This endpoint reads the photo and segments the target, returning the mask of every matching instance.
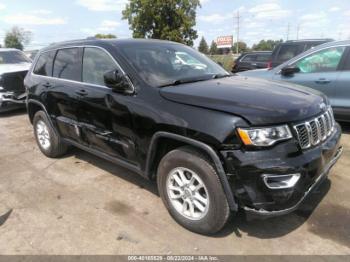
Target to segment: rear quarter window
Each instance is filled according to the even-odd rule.
[[[53,52],[46,52],[41,54],[38,59],[34,69],[33,72],[35,74],[43,76],[52,76],[53,62],[53,60],[55,52],[51,51]]]
[[[244,62],[251,62],[256,60],[256,55],[247,55],[243,57],[241,61]]]

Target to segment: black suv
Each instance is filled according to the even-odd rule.
[[[47,157],[58,157],[63,155],[71,145],[75,146],[125,167],[149,179],[157,181],[159,193],[165,205],[176,221],[192,231],[209,234],[217,232],[224,226],[232,212],[242,208],[248,212],[265,216],[281,215],[295,210],[315,186],[321,182],[340,156],[342,150],[339,144],[341,129],[335,121],[327,98],[316,91],[306,91],[294,85],[231,75],[211,60],[189,47],[172,42],[153,40],[82,40],[52,45],[40,51],[24,81],[28,92],[27,107],[39,148]],[[186,64],[180,65],[176,62],[178,53],[185,53],[197,63],[193,66]]]
[[[270,51],[258,51],[254,52],[244,53],[238,57],[235,61],[232,71],[234,73],[257,69],[268,68],[269,66],[269,61],[271,60],[271,56],[272,52]]]
[[[289,40],[285,42],[278,44],[274,49],[271,58],[271,60],[268,67],[273,68],[280,65],[281,64],[306,51],[314,47],[325,43],[335,41],[332,39],[305,39],[301,40]]]

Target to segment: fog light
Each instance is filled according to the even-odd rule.
[[[263,174],[262,177],[265,184],[269,189],[286,189],[294,187],[299,180],[301,176],[301,174],[300,173],[296,173],[294,174],[279,175],[273,174]]]

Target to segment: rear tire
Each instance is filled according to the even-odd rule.
[[[202,234],[213,234],[218,232],[224,227],[228,220],[230,215],[230,211],[227,200],[217,173],[210,160],[203,154],[189,147],[182,147],[166,154],[159,163],[157,177],[158,189],[163,202],[171,215],[179,224],[192,231]]]
[[[61,156],[65,154],[68,150],[68,146],[63,142],[59,135],[55,133],[49,121],[45,112],[43,111],[38,111],[34,116],[33,121],[34,133],[38,146],[42,153],[48,157],[52,158],[56,158]]]

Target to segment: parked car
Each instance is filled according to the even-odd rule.
[[[34,59],[36,54],[37,54],[39,50],[27,50],[23,52],[27,55],[26,56],[32,60]]]
[[[314,47],[325,43],[335,41],[332,39],[306,39],[302,40],[291,40],[278,44],[274,49],[271,58],[271,60],[268,67],[270,68],[274,68],[300,54]]]
[[[350,92],[349,88],[350,84],[350,41],[339,41],[324,44],[307,51],[277,67],[271,70],[257,70],[241,73],[242,75],[251,76],[273,80],[277,80],[286,81],[306,86],[322,92],[327,95],[333,108],[336,120],[350,122]]]
[[[25,56],[25,55],[22,51],[15,49],[10,49],[0,48],[0,112],[3,112],[19,108],[20,107],[25,107],[25,89],[23,83],[25,77],[31,64],[31,60]]]
[[[157,181],[159,193],[167,209],[178,223],[195,232],[210,234],[219,231],[229,219],[231,212],[243,208],[246,212],[266,216],[282,215],[296,210],[313,189],[324,179],[341,154],[342,149],[339,144],[341,133],[339,125],[335,122],[327,98],[319,92],[306,91],[295,85],[247,78],[230,74],[210,59],[191,48],[181,44],[165,41],[133,39],[129,40],[81,40],[52,45],[40,51],[25,80],[25,85],[28,91],[27,108],[38,146],[45,156],[58,157],[66,153],[70,144],[127,168],[149,179]],[[180,69],[172,63],[178,52],[182,52],[203,64],[206,68],[193,68],[185,65]]]
[[[252,52],[244,53],[235,60],[234,65],[231,72],[235,73],[249,70],[267,68],[271,59],[271,56],[272,52],[268,51],[259,51],[255,52]]]

